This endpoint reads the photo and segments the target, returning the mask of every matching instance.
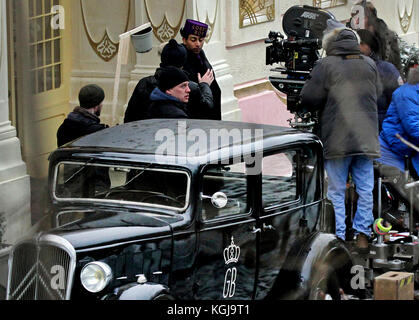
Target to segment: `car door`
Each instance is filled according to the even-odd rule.
[[[257,267],[257,250],[256,246],[260,231],[256,227],[256,220],[252,215],[253,211],[252,198],[253,200],[252,190],[249,186],[249,177],[246,173],[246,168],[244,163],[233,165],[219,166],[211,165],[203,171],[201,184],[200,219],[198,234],[198,247],[195,268],[193,290],[195,299],[228,300],[253,299],[254,295],[255,278]]]
[[[300,190],[300,175],[298,169],[300,155],[298,151],[294,150],[289,150],[285,151],[278,151],[265,155],[262,162],[261,185],[261,207],[258,226],[261,230],[259,246],[259,272],[257,282],[256,299],[265,299],[272,290],[282,265],[287,257],[291,247],[299,240],[301,211],[297,208],[301,207]]]

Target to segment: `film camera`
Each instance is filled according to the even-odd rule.
[[[283,76],[270,76],[269,79],[273,86],[280,91],[287,94],[287,109],[295,115],[295,122],[289,121],[291,126],[301,128],[309,128],[314,126],[316,116],[305,111],[303,107],[299,104],[299,96],[304,84],[313,68],[315,63],[320,57],[319,50],[322,46],[321,40],[323,36],[323,31],[327,28],[327,19],[335,19],[333,15],[329,12],[321,9],[309,6],[293,6],[287,10],[283,17],[283,29],[288,38],[284,40],[284,36],[279,32],[270,31],[269,38],[264,41],[271,45],[266,48],[266,65],[271,65],[275,63],[283,63],[284,67],[272,69],[271,71],[280,72]]]

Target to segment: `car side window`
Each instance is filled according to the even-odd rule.
[[[297,151],[285,151],[264,157],[262,164],[262,205],[264,209],[283,204],[298,199],[297,188]]]
[[[246,163],[238,163],[240,164],[227,165],[208,168],[203,175],[203,187],[201,196],[202,202],[202,217],[204,221],[215,219],[221,217],[236,215],[248,212],[247,203],[247,186]]]

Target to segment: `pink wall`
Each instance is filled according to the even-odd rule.
[[[281,101],[274,91],[267,90],[257,94],[240,99],[239,100],[239,107],[242,112],[242,121],[261,124],[285,126],[289,127],[288,119],[293,118],[293,115],[287,111],[286,105]]]

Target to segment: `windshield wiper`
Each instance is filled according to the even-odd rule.
[[[90,158],[87,162],[85,162],[83,166],[67,179],[64,183],[65,184],[66,184],[70,181],[86,168],[90,162],[91,162],[95,159],[94,158]]]

